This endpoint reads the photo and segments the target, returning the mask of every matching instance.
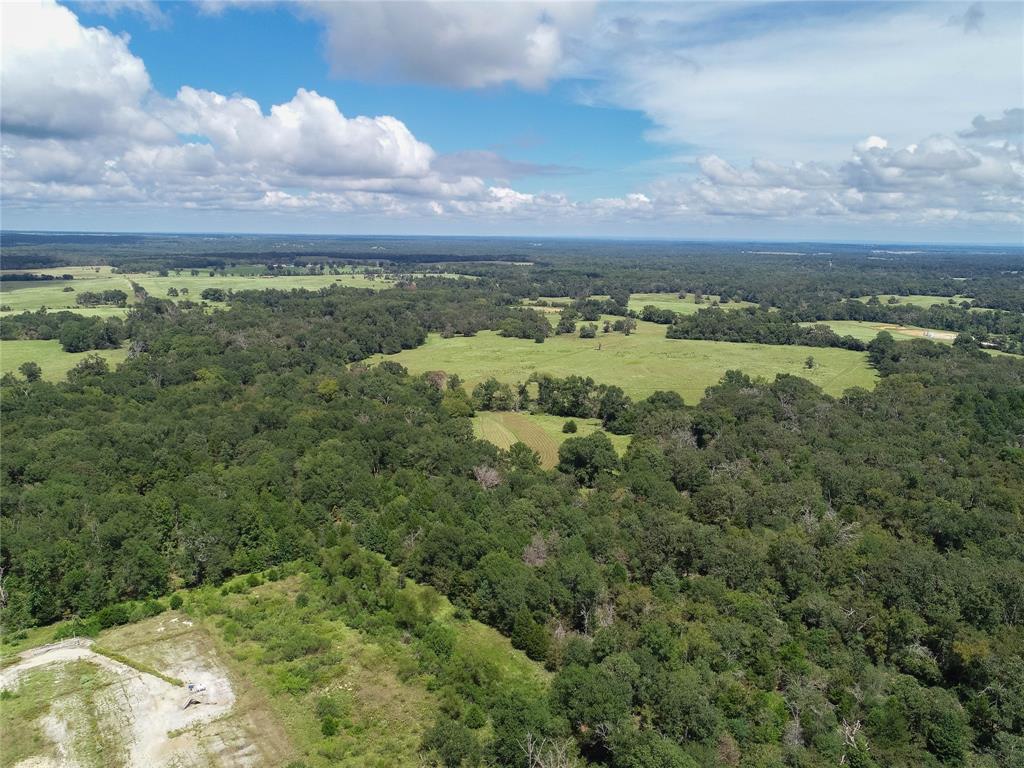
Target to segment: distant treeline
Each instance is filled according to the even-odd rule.
[[[523,298],[547,296],[585,297],[620,292],[703,292],[786,309],[871,295],[935,295],[949,298],[966,296],[971,305],[1024,313],[1024,250],[1012,248],[917,246],[913,248],[834,244],[777,244],[562,240],[535,241],[510,238],[443,238],[266,236],[92,235],[0,232],[5,268],[35,268],[65,265],[102,264],[137,270],[225,267],[233,263],[288,264],[298,267],[311,263],[389,264],[411,271],[433,265],[495,281],[502,290]]]
[[[41,281],[41,282],[58,280],[65,281],[74,280],[74,275],[70,274],[52,275],[48,274],[26,273],[4,273],[2,276],[2,281],[7,282],[28,282]]]

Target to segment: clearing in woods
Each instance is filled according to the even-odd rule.
[[[5,736],[0,765],[6,766],[188,766],[273,764],[280,756],[260,750],[236,725],[244,726],[244,718],[232,718],[237,699],[226,669],[213,650],[209,636],[185,615],[171,612],[137,624],[105,632],[97,643],[79,639],[61,642],[23,652],[17,659],[6,659],[0,678],[5,698],[0,717]],[[191,693],[173,677],[196,684],[196,693]],[[186,707],[190,698],[198,702]]]
[[[70,370],[87,357],[94,354],[105,358],[112,369],[127,358],[128,348],[123,348],[72,353],[63,351],[58,340],[0,340],[0,374],[17,372],[18,367],[25,362],[35,362],[41,367],[43,378],[49,381],[62,381]]]
[[[719,295],[704,295],[703,300],[699,305],[694,294],[690,293],[682,297],[677,293],[663,292],[661,293],[637,293],[631,295],[628,304],[628,309],[640,312],[647,306],[654,306],[659,309],[665,309],[686,315],[694,314],[698,311],[710,307],[713,303],[722,301]],[[523,305],[534,306],[543,312],[558,313],[573,302],[573,298],[566,296],[560,297],[539,297],[538,301],[543,301],[546,306],[536,306],[536,302],[524,300]],[[719,305],[724,309],[735,309],[757,305],[746,301],[730,301]],[[608,299],[609,295],[595,295],[590,298],[601,300]]]
[[[962,301],[971,302],[972,298],[961,295],[951,297],[934,295],[905,295],[881,294],[877,297],[882,305],[896,304],[904,304],[927,308],[937,304],[946,305],[952,303],[958,306]],[[866,302],[872,297],[863,295],[859,300]]]
[[[568,437],[580,437],[588,435],[601,429],[601,422],[597,419],[567,418],[545,414],[535,414],[501,411],[478,411],[473,420],[474,432],[478,438],[488,441],[500,448],[506,449],[516,442],[523,442],[539,454],[542,468],[551,469],[558,463],[558,449]],[[624,453],[629,443],[629,436],[606,433],[619,454]],[[570,420],[577,424],[576,434],[563,433],[562,426]]]
[[[375,355],[370,361],[394,360],[416,373],[439,370],[460,375],[470,391],[479,382],[491,376],[505,383],[520,383],[536,372],[560,377],[575,375],[592,377],[598,383],[619,385],[633,399],[646,397],[658,390],[675,390],[691,405],[700,401],[707,387],[717,384],[725,372],[734,368],[754,377],[772,379],[782,372],[806,378],[834,396],[853,386],[873,388],[877,374],[868,366],[866,353],[840,349],[691,340],[665,339],[666,326],[640,322],[634,334],[599,333],[596,339],[581,339],[575,335],[552,336],[540,345],[529,339],[504,338],[491,331],[482,331],[474,336],[445,339],[433,333],[424,345],[389,356]],[[814,357],[814,367],[808,370],[804,364],[808,357]]]
[[[802,323],[801,325],[808,326],[822,324],[827,325],[838,334],[842,336],[850,335],[862,341],[873,341],[880,331],[888,331],[897,341],[914,338],[926,338],[932,341],[943,343],[952,343],[956,338],[956,332],[925,328],[864,321],[838,320]]]
[[[417,656],[399,635],[371,635],[347,625],[327,604],[315,579],[302,572],[277,581],[264,581],[264,576],[239,576],[219,589],[210,586],[181,592],[182,609],[101,632],[95,641],[77,640],[49,644],[60,625],[34,629],[0,647],[0,731],[3,735],[0,768],[228,768],[280,768],[295,763],[311,768],[399,768],[421,764],[422,733],[433,724],[440,704],[431,686],[432,676],[419,670]],[[550,675],[495,630],[473,620],[456,618],[452,603],[435,593],[435,620],[454,631],[454,651],[477,668],[490,668],[497,684],[513,682],[545,697]],[[193,682],[205,689],[193,695],[201,703],[183,707],[191,695],[181,682]],[[336,717],[336,729],[328,732],[319,713],[326,708]],[[430,589],[406,580],[404,588],[415,597]]]
[[[713,303],[722,301],[719,295],[704,295],[702,303],[697,304],[695,294],[690,293],[682,297],[674,293],[637,293],[630,296],[628,307],[632,311],[641,312],[645,306],[653,306],[659,309],[665,309],[686,315],[696,314],[699,310],[709,308]],[[756,306],[755,304],[745,301],[730,301],[720,304],[722,309],[736,309]]]
[[[170,287],[179,291],[178,300],[203,301],[201,294],[206,287],[234,291],[275,289],[286,290],[301,288],[314,290],[335,285],[374,289],[388,288],[394,284],[391,280],[373,277],[361,271],[340,274],[282,275],[268,274],[262,266],[239,267],[222,273],[217,271],[211,276],[208,270],[196,270],[198,274],[192,275],[189,269],[162,276],[156,272],[114,273],[109,266],[83,266],[0,272],[0,305],[4,306],[3,315],[38,309],[44,306],[51,310],[68,309],[84,315],[123,316],[135,299],[130,282],[140,285],[153,297],[167,299]],[[84,291],[99,292],[117,289],[128,294],[128,307],[121,308],[109,306],[82,308],[75,303],[77,294]],[[19,281],[5,280],[4,276],[15,272],[56,275],[71,274],[73,280]],[[226,306],[221,302],[207,302],[214,306]]]

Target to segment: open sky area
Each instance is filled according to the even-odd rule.
[[[3,219],[6,228],[58,230],[455,234],[1015,243],[1022,242],[1024,7],[1020,3],[503,3],[139,2],[7,3],[2,6]]]

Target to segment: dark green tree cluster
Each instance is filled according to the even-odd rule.
[[[501,323],[499,329],[499,334],[506,337],[529,339],[542,343],[552,332],[551,326],[546,316],[541,312],[531,309],[520,309],[511,311]]]
[[[864,343],[851,336],[840,336],[824,324],[803,326],[792,320],[787,313],[753,308],[726,310],[719,307],[711,307],[690,315],[673,314],[665,336],[675,339],[701,339],[718,341],[827,347],[836,347],[861,351],[865,348]],[[641,314],[642,318],[664,323],[662,318],[648,318],[648,308],[662,315],[665,311],[649,307]]]
[[[76,294],[75,300],[78,305],[86,307],[90,307],[104,305],[109,305],[117,307],[125,307],[127,304],[128,295],[125,291],[118,289],[112,289],[103,291],[82,291]]]
[[[125,337],[124,322],[119,318],[84,317],[69,311],[49,312],[45,310],[38,310],[4,318],[0,332],[0,339],[9,340],[19,339],[30,340],[43,340],[58,339],[64,351],[73,352],[101,349],[111,349],[120,346]]]

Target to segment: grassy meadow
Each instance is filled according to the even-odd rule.
[[[659,309],[664,309],[687,315],[696,314],[699,310],[709,308],[713,302],[720,301],[721,297],[716,295],[704,295],[704,301],[700,304],[696,303],[694,294],[687,294],[684,299],[673,293],[637,293],[630,296],[628,309],[640,312],[646,306],[654,306]],[[757,306],[751,302],[741,301],[737,302],[731,301],[721,305],[723,309],[734,309]]]
[[[587,436],[601,429],[601,420],[575,418],[571,420],[576,422],[578,429],[575,434],[563,433],[562,426],[571,419],[540,413],[535,414],[512,412],[480,411],[473,418],[474,434],[479,438],[487,441],[505,450],[517,442],[523,442],[538,453],[543,467],[549,469],[558,463],[558,448],[567,438]],[[609,434],[610,439],[621,456],[629,445],[630,436]]]
[[[681,298],[677,293],[636,293],[631,295],[628,305],[628,309],[639,312],[649,305],[687,315],[694,314],[701,309],[709,308],[713,302],[720,301],[721,296],[713,295],[705,295],[703,303],[697,304],[695,300],[695,295],[691,293]],[[544,311],[557,312],[572,303],[573,299],[567,296],[559,297],[539,297],[549,306],[537,307]],[[750,302],[743,301],[735,302],[731,301],[720,306],[726,309],[756,306]],[[608,295],[593,295],[594,299],[607,299]],[[524,304],[533,306],[536,302],[524,301]]]
[[[575,335],[554,336],[539,345],[531,340],[500,337],[496,332],[482,332],[472,337],[443,338],[432,334],[423,346],[390,356],[374,356],[373,361],[392,359],[415,373],[437,370],[458,374],[470,388],[490,376],[508,384],[523,381],[533,373],[546,373],[560,377],[571,375],[588,376],[601,383],[618,385],[633,398],[643,398],[658,390],[677,390],[690,405],[700,401],[706,388],[717,383],[728,369],[738,369],[752,376],[772,379],[778,373],[788,373],[806,378],[834,396],[851,386],[873,387],[876,376],[863,353],[840,349],[665,339],[665,326],[641,322],[633,335],[599,333],[596,339],[584,340]],[[804,365],[810,355],[816,362],[810,371]]]
[[[124,275],[114,274],[108,266],[89,266],[15,271],[54,275],[73,274],[73,280],[29,281],[12,281],[3,279],[8,272],[0,272],[0,305],[4,305],[3,315],[25,311],[35,311],[45,306],[49,309],[80,309],[75,302],[77,293],[85,291],[101,292],[108,290],[124,290],[131,297],[131,287]],[[91,313],[106,316],[124,314],[125,309],[113,307],[92,308]],[[65,291],[64,287],[71,287],[74,291]],[[81,310],[85,314],[87,310]]]
[[[217,271],[211,276],[208,270],[197,270],[198,274],[192,275],[189,269],[162,276],[156,272],[134,273],[115,273],[107,266],[64,267],[48,269],[25,270],[36,274],[73,275],[75,279],[40,282],[3,281],[3,276],[14,272],[0,272],[0,304],[7,308],[0,315],[37,310],[44,306],[52,310],[69,309],[88,316],[123,316],[128,309],[108,306],[81,308],[75,302],[77,293],[87,291],[122,290],[127,293],[129,306],[135,301],[130,282],[135,282],[155,298],[168,298],[168,289],[188,290],[178,298],[200,302],[203,289],[212,288],[235,291],[273,289],[288,290],[301,288],[315,290],[335,285],[375,289],[388,288],[393,282],[383,278],[374,278],[362,271],[349,272],[339,275],[288,275],[272,276],[260,265],[242,266],[223,273]],[[68,286],[74,291],[64,291]]]
[[[819,323],[800,323],[805,326],[821,324],[829,325],[837,334],[844,336],[849,335],[866,342],[871,342],[881,331],[887,331],[897,340],[906,340],[916,338],[924,338],[941,343],[952,343],[958,335],[954,332],[933,329],[863,321],[848,321],[832,320]]]
[[[891,299],[896,298],[895,304],[903,304],[916,306],[926,308],[936,304],[945,305],[949,303],[951,298],[958,305],[963,301],[971,301],[970,297],[959,295],[951,297],[932,295],[909,295],[905,296],[888,294],[879,294],[878,298],[881,304],[888,305]],[[858,300],[866,302],[870,299],[870,296],[861,296]]]
[[[105,358],[112,368],[127,358],[128,349],[124,348],[73,353],[63,351],[58,340],[5,340],[0,343],[0,374],[11,372],[16,373],[19,366],[25,362],[34,361],[41,367],[43,378],[50,381],[62,381],[67,373],[86,357],[91,354],[97,354]]]

